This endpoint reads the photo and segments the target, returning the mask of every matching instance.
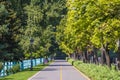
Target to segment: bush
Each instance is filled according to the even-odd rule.
[[[0,62],[0,73],[3,68],[3,64],[4,63]]]
[[[69,57],[66,57],[66,61],[70,60],[69,59]]]
[[[7,75],[16,73],[20,71],[20,66],[21,65],[17,64],[11,68],[7,70],[6,71]]]
[[[13,71],[11,67],[10,69],[6,70],[7,75],[9,75],[13,73]]]
[[[21,71],[20,70],[20,66],[21,65],[17,64],[16,65],[12,67],[13,74],[14,73]]]

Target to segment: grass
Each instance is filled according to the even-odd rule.
[[[86,75],[92,80],[120,80],[120,71],[116,71],[113,66],[112,70],[111,68],[110,70],[107,66],[96,65],[94,64],[88,64],[81,62],[83,61],[78,61],[71,59],[69,59],[68,62],[69,62],[75,66],[75,67]]]
[[[49,63],[44,65],[42,64],[38,65],[34,67],[33,66],[33,71],[30,71],[30,69],[27,69],[23,71],[13,74],[10,75],[2,78],[0,78],[0,80],[26,80],[32,76],[36,73],[44,68],[50,64],[51,63]]]

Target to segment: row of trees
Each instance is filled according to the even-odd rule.
[[[101,49],[101,56],[102,64],[106,63],[109,67],[111,67],[110,60],[110,56],[109,54],[110,50],[114,51],[118,53],[118,64],[120,64],[120,38],[120,29],[119,31],[120,25],[119,27],[120,21],[120,0],[109,1],[99,0],[85,0],[83,1],[77,0],[65,0],[15,0],[1,0],[0,3],[0,56],[0,60],[20,60],[31,57],[30,56],[30,52],[32,49],[33,55],[31,55],[35,58],[42,56],[48,56],[55,52],[58,48],[58,44],[60,45],[59,46],[63,51],[64,52],[69,55],[73,53],[78,53],[74,55],[83,55],[83,59],[84,63],[89,61],[89,57],[88,56],[92,54],[94,58],[94,61],[97,62],[98,60],[97,55],[97,51]],[[31,47],[30,43],[30,39],[34,39],[34,43]],[[66,16],[64,15],[67,14]]]
[[[83,56],[84,63],[89,61],[89,54],[92,54],[94,58],[94,61],[97,62],[98,60],[97,55],[97,51],[100,50],[101,50],[101,60],[103,65],[105,60],[105,64],[107,64],[110,68],[111,66],[110,60],[110,56],[109,54],[110,50],[114,51],[118,53],[118,64],[120,64],[120,25],[120,0],[111,0],[113,1],[107,0],[108,1],[102,0],[67,0],[67,4],[68,11],[66,17],[63,19],[62,20],[60,24],[57,28],[57,30],[56,37],[61,49],[63,49],[63,51],[69,55],[75,52],[78,54]]]
[[[26,58],[26,59],[30,57],[30,52],[32,49],[33,55],[31,55],[35,58],[44,56],[48,56],[54,53],[58,48],[58,46],[56,42],[55,41],[55,35],[56,27],[59,23],[60,21],[66,13],[66,9],[65,0],[0,0],[0,60],[6,60],[4,61],[13,60],[21,60]],[[32,46],[30,44],[30,39],[34,39],[34,42]]]

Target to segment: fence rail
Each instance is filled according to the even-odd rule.
[[[22,60],[24,61],[14,62],[4,62],[3,65],[4,66],[0,73],[1,78],[3,76],[7,76],[7,74],[6,70],[7,70],[11,69],[14,65],[19,64],[20,65],[20,69],[21,71],[25,69],[30,68],[31,64],[31,60]],[[32,59],[33,63],[33,66],[35,66],[43,63],[44,62],[44,58],[38,58],[36,59]]]

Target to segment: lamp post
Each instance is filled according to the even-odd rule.
[[[30,70],[32,71],[33,70],[33,66],[32,55],[32,46],[34,42],[34,39],[32,37],[30,40],[31,51],[30,49],[30,57],[31,63]]]

